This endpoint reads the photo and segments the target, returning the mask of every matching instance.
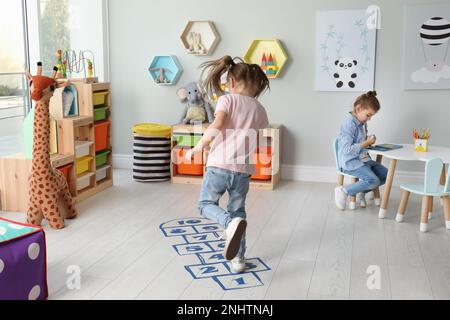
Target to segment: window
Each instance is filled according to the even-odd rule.
[[[27,87],[24,72],[27,67],[25,52],[23,7],[23,2],[16,0],[5,0],[1,2],[0,19],[0,125],[0,155],[18,152],[22,144],[21,133],[24,114],[24,107],[28,104],[27,93]]]
[[[66,59],[71,71],[66,75],[70,78],[87,77],[87,63],[82,58],[93,60],[95,67],[95,74],[101,82],[106,80],[105,65],[106,50],[105,39],[105,19],[103,14],[106,0],[27,0],[29,18],[34,17],[35,21],[29,25],[30,43],[30,60],[33,68],[35,61],[43,61],[44,74],[51,74],[53,66],[59,64],[56,55],[59,49],[62,53],[62,60]]]
[[[101,81],[108,81],[107,27],[106,14],[107,0],[1,0],[0,5],[0,156],[8,154],[21,152],[23,144],[22,125],[24,117],[30,109],[29,90],[25,74],[30,68],[33,75],[36,71],[36,62],[43,61],[44,75],[51,75],[53,66],[57,65],[56,52],[61,49],[64,57],[68,58],[68,63],[71,67],[72,72],[67,74],[68,78],[82,78],[87,76],[87,61],[80,58],[84,57],[93,61],[95,76]]]

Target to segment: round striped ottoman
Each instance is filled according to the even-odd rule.
[[[170,180],[171,145],[171,127],[159,124],[151,123],[142,123],[134,125],[133,130],[134,135],[133,142],[133,179],[136,181],[146,182],[165,181]]]

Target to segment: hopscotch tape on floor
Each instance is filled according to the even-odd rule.
[[[193,279],[205,279],[209,278],[216,282],[223,290],[234,290],[250,288],[264,285],[258,274],[272,269],[259,258],[246,259],[246,272],[238,274],[233,272],[231,268],[230,262],[225,259],[223,252],[225,245],[225,240],[221,240],[222,228],[217,223],[213,223],[209,220],[204,218],[183,218],[169,221],[160,225],[160,229],[165,237],[180,239],[180,243],[172,246],[179,256],[183,256],[190,255],[195,256],[199,259],[199,264],[185,266],[186,271],[191,275]]]

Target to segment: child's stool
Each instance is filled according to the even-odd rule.
[[[48,296],[46,265],[46,252],[45,235],[43,229],[39,227],[23,224],[0,218],[0,300],[45,300]]]
[[[333,140],[333,147],[335,162],[336,169],[338,176],[338,186],[343,186],[344,184],[344,180],[345,176],[351,178],[352,182],[353,183],[354,183],[358,182],[358,178],[354,176],[344,173],[341,169],[339,165],[338,158],[338,139]],[[375,205],[379,206],[381,204],[379,187],[373,190],[374,197],[374,201]],[[356,208],[356,196],[351,196],[353,197],[350,197],[349,209],[351,210],[355,210]]]

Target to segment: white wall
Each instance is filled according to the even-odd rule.
[[[277,38],[282,41],[290,58],[281,78],[271,81],[272,91],[261,99],[267,109],[271,122],[284,124],[283,154],[282,161],[290,169],[310,166],[333,167],[331,143],[346,112],[350,110],[356,95],[352,93],[327,93],[314,91],[315,32],[315,14],[317,10],[348,9],[364,9],[373,3],[381,7],[382,27],[378,34],[378,43],[376,67],[376,86],[383,109],[370,123],[370,131],[376,133],[380,142],[410,143],[410,132],[413,127],[432,128],[432,144],[450,147],[450,131],[448,123],[450,114],[450,90],[434,91],[406,91],[402,89],[403,31],[403,6],[407,4],[427,4],[431,1],[383,0],[342,0],[338,1],[324,0],[244,0],[217,1],[213,0],[127,0],[110,0],[109,12],[112,96],[113,108],[113,146],[115,154],[132,154],[131,127],[136,122],[157,122],[172,124],[178,121],[182,108],[176,97],[176,88],[199,77],[198,65],[203,61],[229,54],[233,56],[243,56],[252,38]],[[186,54],[179,37],[188,20],[213,20],[221,35],[221,41],[212,56],[199,57]],[[153,56],[159,54],[176,54],[185,70],[177,86],[165,87],[156,86],[149,77],[147,69]],[[400,170],[420,170],[422,165],[400,163]],[[448,3],[448,0],[434,3]]]

